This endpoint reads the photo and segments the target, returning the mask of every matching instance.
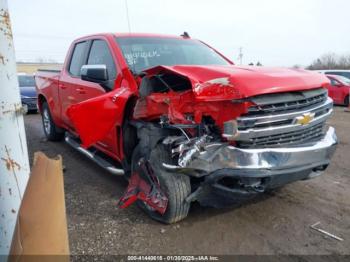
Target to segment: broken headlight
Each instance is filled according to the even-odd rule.
[[[231,121],[224,122],[223,128],[223,132],[222,136],[226,138],[226,139],[230,141],[235,139],[239,134],[238,129],[238,125],[236,120],[229,120]]]

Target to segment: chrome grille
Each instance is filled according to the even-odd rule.
[[[323,128],[325,123],[320,123],[320,124],[303,129],[298,131],[294,131],[270,136],[265,136],[253,138],[249,141],[243,141],[238,143],[239,147],[244,148],[250,148],[255,147],[253,148],[266,147],[275,147],[287,145],[303,145],[307,143],[311,143],[320,140],[324,135]]]
[[[23,102],[30,103],[36,104],[35,103],[37,102],[37,98],[36,97],[32,98],[31,97],[27,97],[25,98],[21,98]]]
[[[35,98],[25,97],[27,98],[21,98],[22,102],[22,104],[26,104],[28,108],[28,110],[36,110],[37,108],[37,98],[33,97]]]
[[[323,89],[316,89],[307,91],[266,95],[250,98],[257,105],[250,108],[249,112],[237,119],[238,131],[239,135],[236,140],[238,146],[243,148],[276,147],[288,145],[302,145],[306,143],[313,142],[321,139],[323,135],[323,127],[325,122],[332,112],[333,104],[332,100],[328,97],[327,92]],[[306,123],[296,121],[307,115],[313,115]]]
[[[249,108],[247,116],[254,116],[270,114],[276,113],[289,112],[295,110],[301,110],[317,105],[324,103],[327,99],[328,95],[326,90],[322,88],[322,89],[311,90],[302,92],[287,93],[277,94],[264,95],[252,98],[252,101],[258,105]]]

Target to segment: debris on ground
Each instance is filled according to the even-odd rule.
[[[339,237],[324,230],[316,227],[316,226],[321,224],[321,222],[319,221],[314,224],[310,226],[313,229],[330,237],[339,241],[343,241],[344,239]]]

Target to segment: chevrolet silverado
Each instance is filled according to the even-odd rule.
[[[182,36],[169,36],[150,34],[109,33],[92,35],[77,39],[72,43],[61,71],[45,70],[38,71],[35,78],[38,97],[38,106],[42,116],[43,128],[48,140],[56,141],[64,138],[67,143],[115,175],[124,175],[129,182],[126,191],[119,201],[119,207],[124,208],[135,202],[152,218],[164,223],[174,223],[188,216],[191,202],[196,201],[205,206],[222,207],[252,197],[294,181],[309,179],[322,173],[327,167],[336,148],[337,140],[334,128],[326,125],[326,121],[332,112],[333,102],[328,96],[326,87],[330,82],[323,74],[297,69],[238,66],[216,50],[203,42],[190,38],[186,33]]]

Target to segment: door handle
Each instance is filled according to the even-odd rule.
[[[65,85],[60,83],[59,86],[59,88],[64,89],[66,89],[66,86]]]
[[[76,91],[80,94],[86,94],[86,92],[84,88],[76,88]]]
[[[76,101],[75,97],[71,96],[69,96],[67,97],[69,101],[74,102]]]

